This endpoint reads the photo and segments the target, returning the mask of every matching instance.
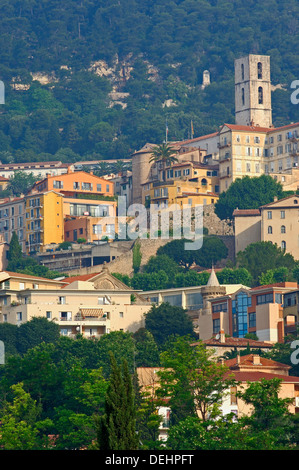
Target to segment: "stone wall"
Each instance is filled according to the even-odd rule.
[[[215,206],[212,204],[204,207],[203,216],[203,223],[204,227],[208,229],[209,234],[212,235],[230,236],[234,235],[233,225],[230,220],[221,220],[215,213]]]

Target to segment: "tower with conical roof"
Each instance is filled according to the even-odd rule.
[[[226,294],[226,290],[225,286],[220,285],[214,269],[214,267],[212,267],[211,273],[207,283],[206,286],[202,287],[201,291],[203,302],[203,307],[201,313],[201,315],[207,315],[212,313],[211,310],[211,306],[209,300],[218,297],[222,296]]]

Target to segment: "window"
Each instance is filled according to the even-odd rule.
[[[97,191],[100,192],[102,191],[102,185],[101,184],[97,184]]]
[[[282,210],[280,212],[280,217],[281,219],[285,219],[285,212],[286,211]]]
[[[273,233],[272,230],[272,226],[268,226],[268,234],[272,234]]]
[[[83,182],[82,182],[81,186],[83,191],[84,190],[92,191],[93,188],[91,183]]]
[[[54,180],[53,183],[53,188],[62,189],[63,187],[63,181]]]
[[[22,320],[22,312],[17,312],[16,314],[16,318],[17,322],[21,322]]]
[[[281,248],[284,252],[286,249],[286,241],[282,241],[281,244]]]
[[[227,303],[217,303],[219,304],[214,304],[212,307],[212,313],[223,312],[227,312]]]
[[[66,302],[66,298],[63,296],[59,296],[59,304],[65,304]]]
[[[46,317],[49,321],[52,317],[52,312],[51,311],[47,311],[46,313]]]
[[[282,225],[281,228],[281,233],[284,233],[282,234],[286,233],[286,229],[285,225]]]
[[[106,186],[106,192],[110,192],[110,187],[108,183]]]
[[[267,211],[267,217],[268,219],[272,219],[272,211]]]
[[[234,386],[230,388],[230,404],[232,405],[236,405],[237,403],[237,388],[238,387]]]
[[[275,293],[275,303],[282,304],[282,294],[279,293]]]
[[[213,334],[215,334],[219,333],[220,329],[220,319],[216,319],[214,320],[213,321]]]
[[[249,313],[249,328],[253,328],[256,327],[256,314],[255,312],[253,313]]]
[[[260,62],[258,62],[257,67],[257,77],[258,79],[262,79],[262,63]]]
[[[21,282],[20,284],[19,282],[19,288],[20,290],[24,290],[25,288],[25,283]]]
[[[258,89],[258,104],[263,104],[263,89],[264,88],[260,87]]]
[[[269,293],[267,294],[257,295],[256,300],[257,305],[259,305],[269,303],[273,303],[273,293]]]
[[[243,87],[242,90],[242,99],[241,97],[242,101],[242,104],[244,107],[245,103],[245,92]]]
[[[72,312],[58,312],[60,313],[59,317],[60,315],[60,320],[64,321],[68,321],[72,319]]]
[[[243,81],[244,79],[244,64],[241,64],[241,77]]]

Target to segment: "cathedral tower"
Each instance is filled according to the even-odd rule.
[[[248,56],[241,58],[235,60],[235,124],[248,126],[252,125],[268,128],[272,126],[271,87],[270,72],[270,56],[248,54]]]

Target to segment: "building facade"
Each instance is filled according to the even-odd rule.
[[[299,221],[298,217],[299,213],[299,197],[293,195],[273,202],[256,209],[240,210],[236,209],[233,214],[234,221],[235,241],[235,252],[243,251],[248,245],[254,242],[269,241],[281,248],[284,251],[291,254],[295,259],[299,259]]]
[[[134,332],[144,326],[144,314],[151,308],[151,304],[141,299],[138,293],[130,289],[111,275],[104,267],[102,272],[86,276],[80,276],[56,281],[22,274],[7,272],[0,272],[0,322],[19,325],[36,317],[43,317],[58,324],[62,335],[73,337],[80,334],[88,338],[99,338],[104,334],[114,331],[127,331]],[[134,301],[131,299],[134,294]]]
[[[286,282],[252,288],[242,288],[229,295],[215,298],[210,300],[211,306],[211,315],[201,316],[199,326],[199,334],[201,339],[205,340],[209,339],[213,336],[223,334],[236,338],[244,338],[248,333],[252,333],[257,336],[259,341],[264,341],[274,343],[283,341],[286,331],[292,322],[287,322],[283,313],[284,295],[290,292],[297,290],[297,283],[293,282]]]

